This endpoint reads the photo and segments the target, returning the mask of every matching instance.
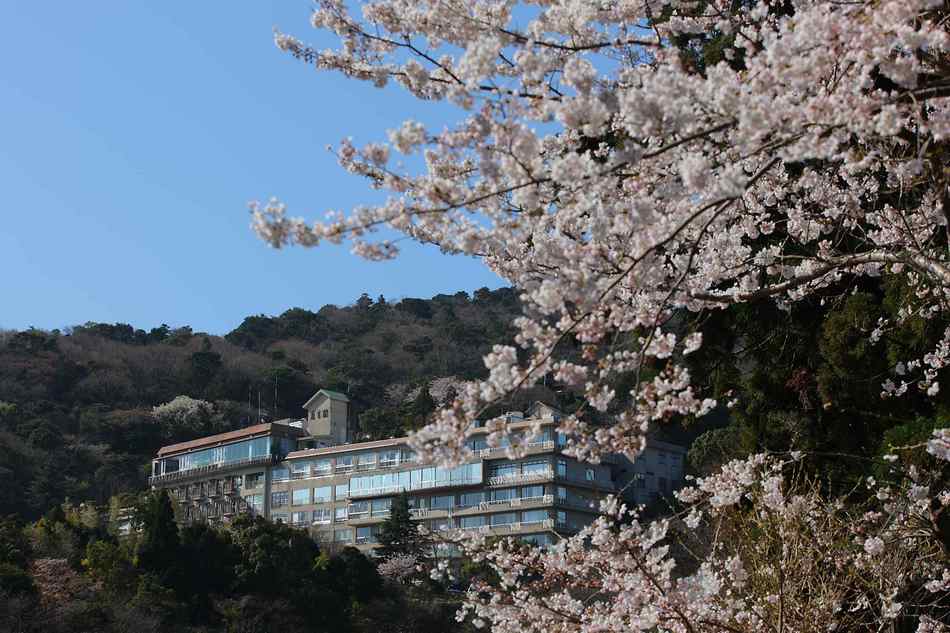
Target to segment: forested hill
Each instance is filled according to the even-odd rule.
[[[325,306],[316,312],[294,307],[277,317],[251,316],[224,337],[164,326],[145,331],[123,324],[88,323],[61,331],[0,331],[0,515],[14,513],[33,518],[65,498],[106,502],[111,495],[144,487],[149,458],[163,444],[240,427],[257,419],[259,401],[267,419],[301,416],[300,406],[320,386],[350,394],[365,434],[376,437],[400,434],[434,408],[437,400],[450,396],[453,381],[478,377],[485,372],[482,357],[493,344],[512,340],[511,322],[520,310],[516,291],[480,289],[473,294],[438,295],[428,300],[406,299],[393,303],[363,295],[350,307]],[[154,415],[153,408],[182,395],[214,404],[181,408],[172,415]]]

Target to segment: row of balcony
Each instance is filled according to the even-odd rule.
[[[224,471],[257,465],[267,465],[276,462],[277,458],[273,455],[262,455],[224,462],[216,463],[154,476],[149,477],[149,485],[166,485],[172,482],[195,478],[202,478]]]

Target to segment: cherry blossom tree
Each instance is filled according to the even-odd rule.
[[[677,360],[702,345],[698,334],[682,336],[663,327],[677,310],[701,311],[765,298],[788,304],[847,277],[901,274],[917,293],[904,315],[942,315],[950,278],[947,248],[948,176],[945,167],[950,118],[947,6],[936,0],[832,2],[663,2],[566,0],[534,3],[382,0],[364,4],[360,13],[341,0],[322,0],[313,14],[313,27],[337,34],[338,49],[317,51],[291,35],[276,34],[277,46],[312,65],[382,86],[393,81],[420,99],[444,101],[459,108],[458,124],[437,132],[412,119],[389,133],[389,142],[357,147],[346,138],[336,150],[340,165],[392,194],[384,204],[331,213],[322,223],[291,217],[282,203],[252,204],[254,230],[274,247],[351,240],[356,253],[375,260],[397,256],[397,243],[373,237],[384,226],[451,253],[474,255],[523,292],[524,314],[518,321],[517,346],[499,346],[485,358],[489,379],[468,386],[432,426],[416,435],[417,446],[443,462],[463,457],[465,429],[485,406],[547,374],[584,388],[588,406],[604,412],[618,398],[608,384],[621,373],[638,374],[627,405],[606,427],[594,427],[580,415],[561,423],[575,456],[594,460],[606,452],[638,453],[650,423],[674,414],[701,414],[716,404],[694,392],[688,370]],[[950,329],[938,348],[921,358],[907,360],[881,390],[897,395],[913,386],[936,394],[938,373],[950,355]],[[722,62],[698,70],[671,41],[706,32],[722,36]],[[583,362],[568,362],[558,352],[569,339],[583,345]],[[659,376],[640,375],[646,363],[660,363]],[[411,168],[392,158],[395,152],[413,159]]]
[[[721,471],[677,492],[684,509],[666,518],[643,521],[636,511],[614,501],[604,505],[604,515],[580,534],[544,551],[506,538],[489,547],[480,539],[459,541],[473,561],[486,562],[499,576],[498,584],[475,582],[468,592],[468,601],[459,618],[471,615],[476,625],[490,623],[494,632],[586,632],[653,630],[685,632],[714,631],[753,631],[916,630],[920,633],[947,630],[950,567],[947,555],[947,508],[950,498],[943,460],[923,470],[894,463],[881,483],[871,476],[848,495],[831,499],[799,468],[803,455],[788,457],[757,455],[727,464]],[[942,430],[930,443],[932,452],[946,459],[949,433]]]
[[[560,421],[571,456],[592,460],[617,451],[636,458],[652,424],[675,415],[701,415],[718,404],[697,392],[683,358],[703,345],[701,335],[669,327],[675,315],[768,300],[784,307],[829,287],[865,277],[898,276],[911,291],[897,318],[948,319],[950,210],[950,38],[946,0],[764,1],[538,0],[522,4],[504,0],[376,0],[357,8],[342,0],[319,0],[312,25],[339,38],[337,49],[317,50],[291,34],[276,33],[277,46],[307,63],[380,86],[395,83],[419,99],[445,102],[459,111],[457,124],[438,131],[413,119],[388,132],[388,142],[358,146],[345,138],[335,150],[341,166],[391,194],[385,203],[330,214],[318,223],[291,216],[279,200],[252,204],[253,229],[272,246],[351,242],[355,253],[374,260],[398,256],[398,244],[377,233],[383,227],[450,253],[475,256],[521,291],[524,306],[514,346],[497,346],[485,359],[489,377],[461,388],[457,399],[412,439],[417,451],[442,463],[465,459],[468,425],[488,406],[546,376],[583,388],[586,406]],[[944,590],[942,541],[916,529],[943,506],[946,492],[917,483],[873,492],[880,505],[856,517],[806,485],[790,485],[784,462],[759,456],[734,464],[684,494],[692,510],[682,521],[690,530],[753,530],[769,538],[726,542],[717,536],[692,571],[677,570],[666,543],[679,518],[646,524],[616,502],[596,525],[548,552],[518,550],[509,542],[487,554],[504,582],[485,602],[474,593],[471,610],[498,630],[597,631],[659,628],[680,631],[809,630],[884,626],[913,605],[922,630],[936,630],[917,585]],[[915,388],[933,397],[950,355],[949,328],[937,347],[918,358],[901,359],[881,384],[882,396],[895,397]],[[715,40],[721,58],[697,65],[690,47]],[[504,419],[494,419],[488,441],[498,443],[506,433]],[[633,374],[630,393],[615,393],[616,378]],[[868,336],[872,343],[896,323],[881,322]],[[581,346],[580,359],[562,353],[568,343]],[[929,562],[914,568],[913,551]],[[588,413],[609,411],[609,423]]]

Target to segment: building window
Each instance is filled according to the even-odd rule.
[[[335,486],[335,499],[339,501],[339,500],[343,500],[348,498],[349,494],[349,482],[343,484],[339,484]]]
[[[501,464],[498,464],[492,467],[491,476],[494,477],[506,477],[518,475],[520,471],[519,465],[516,463],[505,463]]]
[[[558,512],[557,510],[557,521],[559,524],[566,525],[567,523],[567,519],[566,512],[564,511],[559,510]]]
[[[557,475],[560,477],[567,477],[567,464],[565,460],[557,460]]]
[[[290,481],[290,473],[289,469],[285,468],[276,468],[272,470],[272,481],[276,482],[283,481]]]
[[[332,488],[329,486],[325,486],[321,487],[313,488],[313,503],[323,503],[331,501]]]
[[[454,523],[453,519],[444,518],[442,519],[437,519],[430,521],[429,526],[431,531],[435,532],[442,531],[446,531],[454,529]]]
[[[334,530],[334,542],[349,542],[352,537],[351,535],[352,533],[350,529],[343,529],[339,530]]]
[[[314,510],[312,515],[313,519],[313,523],[318,524],[327,524],[331,522],[331,512],[329,508],[319,508],[321,509]]]
[[[589,468],[585,470],[585,479],[588,481],[594,481],[595,479],[595,473],[594,469]]]
[[[289,493],[286,491],[280,491],[276,492],[271,492],[271,507],[274,508],[287,506],[289,502]]]
[[[350,504],[348,511],[349,517],[354,518],[368,514],[370,510],[369,503],[368,501],[358,501]]]
[[[506,525],[518,522],[517,513],[502,513],[498,514],[491,515],[491,526]]]
[[[293,525],[298,526],[305,526],[308,522],[308,512],[302,511],[304,512],[293,512],[291,515],[291,520]]]
[[[517,488],[506,488],[492,491],[492,501],[505,501],[518,498]]]
[[[484,496],[482,492],[473,492],[471,493],[464,493],[460,495],[459,506],[464,507],[473,507],[483,502]]]
[[[449,509],[455,506],[455,495],[443,495],[441,496],[435,496],[431,498],[430,507],[432,509]]]
[[[376,542],[376,533],[372,527],[358,527],[357,532],[356,539],[357,543],[372,543]]]
[[[557,486],[557,495],[558,499],[563,500],[567,499],[567,491],[565,487],[561,486]]]
[[[310,489],[297,489],[292,492],[291,504],[295,506],[306,505],[310,503]]]
[[[378,499],[371,502],[371,511],[373,517],[388,515],[390,511],[392,500],[390,497],[385,499]]]
[[[549,517],[547,510],[532,510],[523,512],[521,521],[524,523],[537,523],[548,519]]]
[[[257,494],[253,495],[249,495],[244,498],[247,503],[254,511],[259,513],[263,511],[264,496],[261,494]]]
[[[460,517],[460,527],[464,529],[467,528],[475,528],[480,527],[486,525],[486,517],[482,515],[474,516]]]
[[[527,486],[522,488],[521,493],[521,497],[524,499],[533,499],[540,498],[544,496],[544,487],[540,485],[536,485],[534,486]]]
[[[245,488],[252,489],[257,488],[263,484],[264,475],[262,471],[257,473],[249,474],[245,475]]]
[[[550,472],[550,465],[546,462],[528,462],[523,464],[522,471],[525,474],[541,474]]]
[[[288,523],[288,513],[272,513],[271,516],[272,521],[276,523]]]
[[[334,520],[337,522],[346,522],[348,515],[346,506],[340,506],[335,508],[334,515]]]

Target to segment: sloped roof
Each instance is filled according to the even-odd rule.
[[[322,389],[318,391],[302,405],[302,408],[306,408],[315,401],[318,397],[322,395],[332,400],[337,400],[349,403],[349,397],[339,392],[325,389]]]
[[[279,429],[287,434],[299,436],[305,434],[301,429],[281,424],[263,423],[232,431],[204,437],[193,440],[165,446],[159,449],[158,453],[159,457],[203,447],[208,447],[261,435],[270,435],[272,430]]]

